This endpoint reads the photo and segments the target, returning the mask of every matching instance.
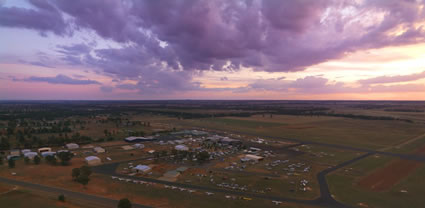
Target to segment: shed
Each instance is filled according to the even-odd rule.
[[[183,166],[178,168],[177,167],[176,171],[181,173],[187,170],[188,168]]]
[[[44,151],[46,152],[41,152],[41,156],[43,157],[50,156],[55,156],[56,154],[56,152],[48,152]]]
[[[173,171],[169,171],[164,174],[164,177],[175,178],[179,176],[180,176],[180,172],[179,172],[175,170],[171,170]]]
[[[138,165],[132,169],[137,172],[141,172],[145,173],[150,171],[152,169],[148,166],[144,165]]]
[[[176,145],[175,148],[176,150],[181,151],[188,151],[189,149],[187,146],[183,145]]]
[[[78,149],[79,147],[79,145],[75,143],[68,143],[70,144],[66,144],[66,148],[69,149]]]
[[[226,144],[234,145],[238,144],[242,144],[243,143],[239,140],[228,138],[229,137],[225,137],[221,139],[220,142]]]
[[[242,159],[245,161],[255,161],[257,162],[264,159],[263,157],[255,155],[250,154],[246,154],[244,158]]]
[[[94,149],[94,152],[99,153],[104,153],[105,151],[105,149],[101,147],[94,147],[93,151]]]
[[[134,147],[129,145],[125,145],[120,147],[124,150],[133,150],[134,148]]]
[[[42,147],[44,148],[39,148],[38,151],[39,153],[46,152],[50,152],[53,150],[49,147]]]
[[[138,144],[134,144],[133,147],[137,149],[143,149],[145,147],[144,144],[142,144],[136,143]]]
[[[95,156],[89,156],[85,158],[85,162],[89,165],[92,166],[101,164],[101,159],[99,157]]]
[[[33,158],[39,154],[36,152],[26,152],[24,155],[24,157],[28,158],[32,160],[35,159]]]

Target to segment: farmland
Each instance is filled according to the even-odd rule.
[[[96,203],[111,204],[122,198],[129,198],[136,206],[163,207],[277,207],[342,207],[347,206],[396,207],[406,200],[417,201],[409,203],[416,208],[421,201],[419,188],[423,180],[419,179],[424,170],[425,123],[415,113],[421,113],[422,105],[415,103],[374,103],[362,104],[346,102],[305,102],[253,102],[249,104],[237,101],[216,103],[212,101],[208,102],[183,101],[169,102],[150,102],[108,103],[49,103],[42,105],[36,103],[0,105],[1,140],[0,145],[3,164],[0,168],[0,178],[47,186],[55,190],[70,190],[70,202],[65,204],[57,201],[58,192],[50,193],[49,198],[36,198],[33,192],[23,188],[9,193],[14,204],[19,198],[34,198],[34,205],[43,200],[55,207],[78,207],[72,201],[89,200],[90,196],[100,197]],[[13,168],[6,158],[17,152],[13,149],[37,152],[40,147],[49,147],[54,154],[63,151],[73,153],[69,163],[63,163],[58,155],[53,158],[41,157],[40,164],[24,158],[23,153],[13,157]],[[96,157],[101,162],[90,167],[92,173],[85,183],[74,175],[74,169],[81,169],[89,164],[86,157]],[[147,139],[140,142],[123,141],[126,137]],[[77,149],[67,149],[65,144],[76,143]],[[7,190],[15,186],[11,182],[3,188]],[[72,108],[73,112],[63,112],[63,108]],[[12,205],[18,207],[25,207],[20,204]],[[95,148],[105,150],[99,152]]]

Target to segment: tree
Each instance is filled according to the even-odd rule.
[[[208,152],[207,151],[203,151],[199,153],[198,153],[196,157],[198,158],[196,159],[200,162],[203,162],[208,160],[210,156]]]
[[[49,156],[46,156],[45,161],[46,159],[46,162],[52,165],[56,165],[57,161],[56,157],[51,155],[47,155]]]
[[[85,165],[80,168],[81,175],[83,175],[90,176],[92,173],[92,171],[90,167]]]
[[[29,164],[30,163],[30,159],[28,157],[24,157],[24,160],[25,164]]]
[[[58,157],[61,161],[61,165],[65,166],[68,165],[69,165],[69,161],[73,158],[74,155],[70,152],[59,152],[57,155]]]
[[[14,168],[15,166],[15,160],[12,158],[8,160],[8,164],[9,168]]]
[[[72,171],[72,176],[73,180],[77,180],[77,179],[80,175],[80,168],[73,168]]]
[[[131,208],[132,206],[132,205],[129,199],[125,198],[121,199],[120,199],[118,204],[118,208]]]
[[[61,193],[58,197],[58,200],[62,202],[65,202],[65,196],[62,194]]]
[[[90,180],[90,179],[87,175],[81,174],[80,175],[77,179],[77,182],[82,184],[82,185],[86,186]]]
[[[39,156],[35,156],[34,159],[34,164],[38,165],[39,163],[40,165],[41,160]]]
[[[87,166],[83,166],[80,168],[76,168],[72,169],[72,176],[75,181],[82,184],[82,185],[86,186],[90,180],[89,176],[92,174],[92,170]]]

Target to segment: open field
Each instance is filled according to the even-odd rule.
[[[248,118],[238,118],[234,117],[185,120],[179,123],[180,125],[193,126],[216,129],[233,132],[244,132],[248,134],[281,138],[295,138],[307,141],[317,141],[335,144],[341,144],[373,149],[377,149],[395,145],[419,135],[423,134],[424,128],[423,124],[414,124],[398,121],[387,121],[359,120],[335,117],[316,117],[296,116],[276,115],[271,118],[264,118],[260,115],[256,115]]]
[[[43,159],[40,165],[24,162],[22,155],[16,159],[16,167],[8,169],[6,160],[0,167],[0,177],[48,186],[89,195],[94,195],[113,200],[128,198],[134,203],[156,207],[307,207],[311,206],[332,207],[342,207],[349,205],[364,207],[399,207],[403,205],[401,201],[410,200],[409,207],[418,207],[424,201],[420,198],[421,175],[424,171],[425,124],[421,118],[422,110],[418,104],[404,108],[397,105],[383,104],[325,103],[304,103],[254,102],[248,108],[244,102],[231,102],[225,107],[222,103],[192,104],[151,102],[123,104],[114,103],[89,106],[78,105],[72,114],[63,110],[64,106],[52,104],[49,108],[35,106],[33,111],[22,110],[15,106],[0,106],[0,152],[3,158],[12,153],[11,149],[31,149],[36,152],[39,146],[51,146],[53,151],[63,150],[66,143],[78,143],[81,147],[70,151],[75,155],[68,166],[50,165]],[[72,168],[78,168],[86,164],[83,159],[88,156],[98,156],[103,163],[94,169],[88,184],[84,186],[71,179]],[[10,199],[34,198],[32,190],[13,190],[14,186],[0,186],[0,193],[11,194]],[[46,207],[71,207],[75,205],[58,203],[55,194],[48,197],[34,199],[35,206],[42,201],[46,201]],[[129,136],[148,137],[155,141],[143,141],[143,147],[134,149],[133,144],[122,140]],[[146,172],[135,169],[138,164],[150,166]],[[102,146],[107,152],[95,153],[92,148]],[[17,207],[26,205],[12,204]],[[283,202],[280,206],[273,204]],[[45,110],[51,108],[52,112]]]
[[[423,188],[425,184],[422,178],[425,173],[425,169],[422,167],[413,172],[411,175],[405,178],[397,184],[386,191],[382,192],[371,191],[360,187],[357,184],[357,179],[346,175],[338,174],[333,174],[327,177],[332,191],[337,200],[349,204],[354,205],[357,207],[362,207],[369,206],[367,207],[388,208],[411,207],[421,207],[425,203],[425,199],[423,197]]]
[[[77,204],[72,202],[67,202],[73,199],[66,199],[66,202],[58,202],[57,196],[53,196],[47,195],[43,193],[37,193],[34,191],[29,190],[18,187],[12,187],[4,184],[0,184],[0,190],[3,192],[0,192],[0,204],[2,207],[25,208],[29,207],[33,208],[94,208],[94,206],[86,206],[81,204]],[[5,187],[8,187],[8,191],[4,192]]]

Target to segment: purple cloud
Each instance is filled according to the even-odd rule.
[[[167,90],[180,91],[201,89],[201,84],[193,81],[193,76],[203,70],[236,71],[243,67],[250,67],[256,71],[283,72],[303,70],[307,67],[344,56],[354,51],[425,42],[425,29],[416,25],[425,21],[424,1],[402,0],[368,0],[362,1],[340,0],[311,0],[295,1],[273,0],[249,0],[245,1],[211,0],[190,1],[180,0],[171,1],[159,0],[124,0],[118,1],[88,0],[59,0],[55,1],[41,0],[30,1],[34,9],[0,7],[0,26],[33,29],[44,33],[49,31],[61,36],[75,31],[93,31],[102,38],[116,42],[121,47],[96,49],[92,46],[84,44],[66,45],[56,45],[62,60],[71,65],[80,65],[98,70],[117,80],[132,80],[138,83],[132,87],[118,84],[118,88],[135,88],[143,93],[160,93]],[[312,89],[334,86],[335,90],[340,85],[330,84],[325,78],[315,77],[307,77],[288,83],[285,79],[261,81],[251,84],[251,88],[271,89],[280,83],[284,83],[279,89],[291,88]],[[405,30],[395,35],[394,31],[401,28]]]
[[[32,29],[39,31],[43,36],[47,32],[52,32],[58,35],[63,35],[67,33],[67,28],[68,26],[61,13],[57,10],[55,6],[48,1],[44,0],[30,0],[29,3],[37,9],[29,9],[14,7],[5,7],[0,5],[0,26],[9,27],[21,28]]]
[[[42,77],[32,76],[28,78],[19,80],[14,80],[17,81],[38,82],[44,82],[52,84],[59,84],[78,85],[84,85],[97,84],[101,84],[100,82],[93,80],[88,79],[86,80],[76,79],[69,77],[65,75],[60,74],[54,77]]]

